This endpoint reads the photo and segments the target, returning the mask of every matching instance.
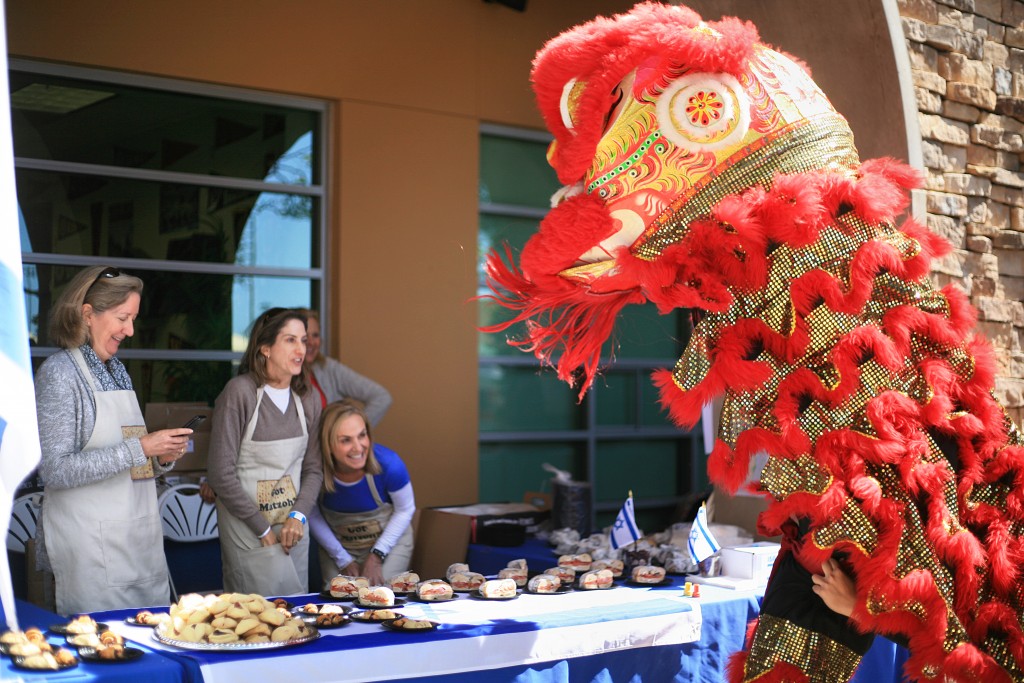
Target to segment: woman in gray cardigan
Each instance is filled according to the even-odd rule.
[[[122,343],[133,334],[143,286],[142,280],[113,268],[98,266],[84,269],[70,281],[55,303],[49,336],[62,349],[45,361],[34,377],[41,448],[39,471],[44,487],[41,523],[39,565],[51,568],[56,580],[56,609],[63,614],[165,604],[170,594],[154,476],[170,468],[185,452],[191,429],[177,428],[147,433],[130,377],[116,355]]]

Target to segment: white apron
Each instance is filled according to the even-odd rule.
[[[308,563],[309,545],[308,534],[286,554],[280,543],[265,547],[246,524],[229,513],[218,498],[217,505],[225,592],[257,593],[266,596],[290,595],[308,592]],[[308,434],[302,402],[297,394],[292,393],[302,428],[302,436],[272,441],[257,442],[252,440],[264,394],[264,387],[258,387],[255,409],[241,441],[236,470],[242,487],[253,501],[260,505],[258,489],[268,493],[284,490],[290,493],[283,499],[279,494],[273,502],[264,501],[261,511],[270,523],[275,516],[285,517],[294,503],[294,495],[301,489],[301,467],[308,444]],[[270,524],[279,538],[282,523]]]
[[[359,513],[343,513],[320,506],[320,512],[341,544],[357,563],[362,565],[376,541],[382,533],[393,513],[395,507],[390,503],[383,502],[376,487],[373,475],[367,474],[365,476],[372,496],[377,505],[377,509]],[[411,523],[389,553],[382,566],[382,574],[385,580],[408,570],[410,565],[414,541]],[[325,586],[329,585],[330,579],[339,574],[341,570],[321,546],[318,557]]]
[[[150,464],[149,478],[132,480],[132,473],[142,469],[126,470],[104,480],[69,489],[45,490],[42,509],[46,549],[55,575],[57,612],[66,615],[95,611],[168,604],[170,594],[162,531],[158,513],[156,489]],[[96,425],[82,453],[119,444],[127,437],[145,435],[144,421],[134,390],[100,391],[79,349],[69,351],[91,384],[96,405]]]

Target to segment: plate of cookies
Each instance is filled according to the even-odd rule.
[[[170,619],[159,624],[154,630],[154,638],[159,642],[183,649],[211,651],[229,651],[271,649],[297,645],[315,640],[320,635],[316,627],[308,624],[283,606],[278,606],[257,594],[226,593],[218,595],[187,594],[169,608]]]
[[[170,619],[170,614],[163,612],[154,613],[148,610],[141,610],[134,615],[125,618],[124,622],[129,625],[136,626],[141,626],[154,628],[162,622]]]
[[[36,671],[60,671],[76,667],[79,660],[72,652],[66,649],[61,648],[51,652],[43,652],[31,655],[16,655],[11,657],[11,662],[15,668]]]
[[[88,647],[82,647],[78,649],[78,654],[79,658],[85,661],[100,663],[126,663],[137,659],[143,656],[144,651],[140,649],[128,646],[120,645],[111,645],[98,648]]]
[[[388,630],[402,632],[418,632],[422,633],[430,631],[436,630],[438,625],[437,622],[424,619],[416,619],[405,617],[382,621],[381,625]]]

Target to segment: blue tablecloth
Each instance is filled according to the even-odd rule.
[[[132,641],[131,646],[141,648],[146,654],[137,660],[120,663],[102,663],[82,662],[76,667],[59,672],[32,672],[15,669],[9,657],[0,658],[0,680],[14,680],[21,676],[27,683],[37,680],[43,680],[61,683],[86,683],[92,681],[103,681],[113,683],[182,683],[186,681],[182,667],[174,661],[155,651],[143,642]],[[17,600],[18,625],[23,629],[33,626],[45,629],[54,624],[66,623],[66,619],[29,603]],[[50,634],[47,640],[54,645],[64,645],[64,637]],[[7,628],[5,618],[0,614],[3,629]]]
[[[702,600],[702,636],[699,642],[679,647],[679,671],[675,680],[715,683],[722,680],[725,664],[730,654],[742,648],[747,624],[759,614],[760,593],[750,600],[744,593],[711,591],[705,590],[706,598]],[[503,547],[472,544],[468,548],[466,561],[472,570],[488,575],[495,574],[513,559],[525,558],[532,570],[540,571],[556,564],[557,556],[546,542],[530,537],[523,545],[512,547]],[[886,639],[878,637],[864,658],[853,679],[853,683],[900,683],[905,680],[902,674],[903,665],[909,655],[907,650]],[[587,681],[620,680],[599,678],[561,679],[531,678],[522,678],[523,683],[548,680],[582,680]],[[673,653],[667,652],[659,655],[671,659]],[[669,677],[642,680],[674,680]]]

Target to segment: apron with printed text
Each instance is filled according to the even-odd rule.
[[[43,500],[43,519],[46,550],[55,574],[57,612],[66,615],[95,611],[168,604],[169,584],[152,464],[149,460],[146,466],[123,471],[101,481],[67,489],[46,489]],[[82,453],[114,446],[129,438],[146,435],[145,423],[134,390],[100,391],[79,349],[68,350],[91,385],[96,406],[96,425]]]
[[[265,596],[304,593],[308,591],[308,533],[286,555],[280,543],[265,547],[246,524],[229,513],[218,498],[217,505],[225,592],[259,593]],[[308,443],[308,434],[303,405],[298,395],[292,392],[302,429],[302,436],[270,441],[257,442],[252,440],[265,391],[261,386],[257,391],[256,407],[243,435],[236,466],[237,474],[243,489],[258,506],[276,535],[280,536],[281,526],[292,508],[301,485],[301,468]]]
[[[394,506],[382,500],[375,484],[373,475],[366,474],[365,478],[377,508],[369,511],[357,513],[343,513],[320,506],[320,512],[341,544],[357,563],[362,565],[373,546],[382,533],[393,513]],[[382,567],[382,575],[386,579],[408,570],[413,550],[413,532],[411,523],[389,553]],[[323,581],[327,583],[341,571],[332,558],[321,548],[318,555]]]

